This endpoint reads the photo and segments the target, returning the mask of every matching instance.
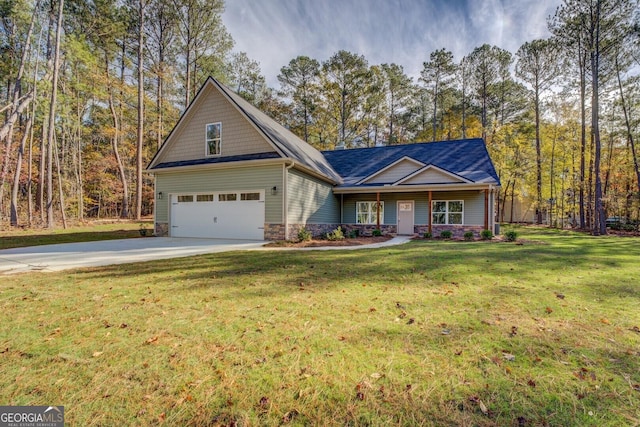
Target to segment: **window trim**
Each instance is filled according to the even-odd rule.
[[[464,200],[432,200],[431,211],[431,225],[465,225],[464,210]],[[463,209],[459,212],[451,212],[449,208],[449,203],[460,203]],[[450,214],[461,214],[461,223],[450,223]],[[445,223],[436,223],[434,220],[434,216],[438,214],[445,214]],[[445,212],[436,212],[434,206],[437,203],[445,203]]]
[[[205,157],[217,157],[222,155],[222,122],[215,122],[211,123],[207,123],[205,126]],[[208,130],[209,126],[215,126],[216,124],[219,128],[219,134],[218,138],[216,138],[209,140],[208,137]],[[211,154],[209,151],[209,141],[215,141],[218,141],[217,147],[219,152]]]
[[[377,215],[371,206],[377,205],[378,201],[361,200],[357,200],[355,208],[355,224],[364,225],[377,225]],[[359,207],[361,203],[367,203],[369,207],[367,214],[369,222],[358,222],[360,215]],[[384,224],[384,201],[380,201],[380,225]]]

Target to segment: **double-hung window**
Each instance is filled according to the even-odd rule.
[[[356,203],[356,224],[377,224],[378,208],[378,203],[375,201],[360,201]],[[380,223],[384,223],[384,202],[380,202]]]
[[[463,220],[464,202],[459,200],[457,201],[432,201],[432,224],[444,224],[459,225],[463,224]]]
[[[217,156],[221,154],[221,123],[220,122],[216,123],[206,124],[206,139],[205,143],[206,147],[206,156]]]

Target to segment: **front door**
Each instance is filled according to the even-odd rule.
[[[414,234],[414,201],[398,201],[398,234],[403,235],[410,235]]]

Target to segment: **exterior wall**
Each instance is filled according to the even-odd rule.
[[[283,165],[265,166],[247,167],[231,169],[212,169],[193,171],[179,171],[168,173],[161,173],[156,175],[156,197],[160,192],[164,193],[162,199],[155,198],[155,227],[157,235],[167,235],[168,229],[170,209],[169,203],[171,194],[175,194],[188,192],[195,193],[202,192],[242,190],[265,190],[265,223],[283,224],[283,195],[281,190],[274,195],[270,191],[272,187],[282,188],[283,178]]]
[[[292,169],[287,172],[287,222],[290,226],[288,230],[288,238],[295,238],[300,227],[305,227],[311,231],[310,226],[313,224],[317,230],[317,235],[324,233],[325,225],[332,227],[330,231],[336,228],[340,221],[340,207],[338,198],[333,194],[332,185],[299,171]],[[298,230],[290,227],[295,225],[299,225]]]
[[[377,175],[371,179],[366,181],[367,183],[371,184],[375,184],[392,183],[397,181],[405,177],[414,172],[422,167],[420,164],[407,160],[403,160],[391,168]]]
[[[457,183],[461,182],[461,180],[435,169],[428,169],[423,172],[418,174],[410,179],[402,182],[405,184],[421,184],[427,182],[432,184],[441,183]]]
[[[274,151],[274,149],[258,132],[216,88],[211,85],[207,85],[196,102],[189,110],[189,115],[179,125],[166,143],[168,143],[157,163],[201,159],[205,157],[205,124],[221,122],[222,126],[221,156],[230,156],[261,153]]]
[[[397,202],[403,200],[415,200],[414,222],[416,233],[422,233],[420,226],[428,226],[429,221],[428,192],[420,192],[418,193],[380,193],[380,199],[385,205],[383,225],[396,227],[397,221]],[[464,213],[463,224],[448,226],[458,229],[471,229],[476,226],[484,229],[484,191],[436,191],[432,192],[432,200],[464,200]],[[356,226],[355,222],[356,214],[355,210],[357,201],[376,201],[376,194],[343,195],[343,212],[342,223]],[[492,217],[492,203],[490,198],[490,206],[489,213]]]

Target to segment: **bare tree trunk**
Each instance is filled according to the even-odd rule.
[[[138,67],[138,109],[137,138],[136,167],[136,219],[140,221],[142,212],[142,202],[143,180],[142,174],[143,164],[144,121],[144,72],[143,63],[144,33],[143,28],[144,24],[145,0],[139,0],[138,6],[139,20],[138,49],[137,53]]]
[[[62,27],[64,0],[58,0],[58,17],[56,31],[54,50],[54,58],[52,82],[48,124],[47,137],[47,202],[47,228],[54,228],[53,199],[53,178],[52,174],[53,160],[53,155],[52,150],[55,130],[54,127],[56,110],[57,96],[57,90],[59,71],[60,42]]]
[[[635,143],[632,130],[628,111],[623,89],[620,72],[620,69],[618,61],[618,55],[616,55],[615,62],[616,71],[617,79],[621,102],[623,109],[627,134],[627,139],[628,143],[632,156],[637,185],[638,193],[640,193],[640,168],[637,154],[635,148]]]
[[[114,134],[111,139],[112,141],[112,147],[118,168],[120,178],[123,188],[122,205],[120,215],[121,218],[128,218],[128,207],[129,199],[127,181],[123,163],[119,153],[118,145],[119,139],[119,117],[114,104],[112,87],[109,82],[108,93],[109,97],[108,101],[109,107],[112,117],[112,121],[114,128]],[[108,56],[105,51],[105,73],[108,83],[110,80]]]
[[[59,196],[59,205],[61,213],[61,217],[64,229],[67,229],[67,225],[65,209],[65,202],[63,189],[62,182],[62,173],[60,165],[60,162],[58,154],[57,143],[57,139],[54,133],[54,151],[57,173],[58,184]]]
[[[600,10],[601,4],[599,0],[596,3],[595,41],[591,56],[592,90],[592,131],[594,136],[595,148],[594,168],[595,182],[595,218],[593,232],[596,235],[607,235],[604,209],[602,197],[602,183],[600,173],[601,151],[601,145],[599,123],[599,71],[600,49]]]
[[[21,139],[17,154],[16,167],[14,173],[14,177],[11,195],[10,218],[10,224],[15,227],[19,226],[18,213],[18,195],[20,180],[21,170],[25,145],[31,129],[32,121],[32,117],[29,117],[26,122],[23,135]]]

